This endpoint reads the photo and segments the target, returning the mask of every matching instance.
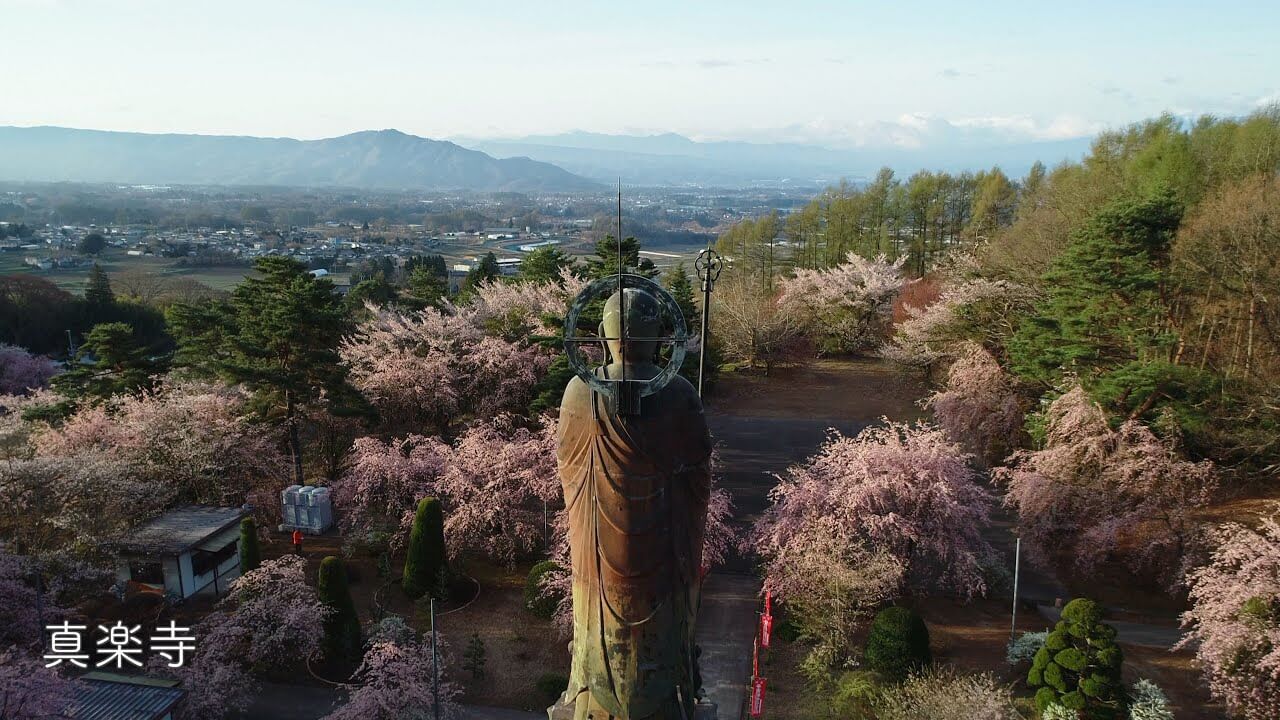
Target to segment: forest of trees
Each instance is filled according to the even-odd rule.
[[[1280,107],[1233,119],[1204,118],[1189,124],[1168,115],[1100,135],[1084,159],[1010,180],[998,169],[960,176],[920,172],[901,182],[887,169],[863,187],[833,187],[799,211],[742,222],[721,236],[717,246],[730,262],[717,293],[720,342],[730,361],[767,370],[829,354],[880,355],[933,382],[930,424],[869,429],[854,439],[837,437],[784,478],[751,542],[765,561],[766,584],[788,600],[803,627],[825,628],[804,667],[811,681],[829,684],[858,649],[847,642],[885,597],[932,593],[968,598],[985,592],[981,558],[990,551],[978,532],[995,500],[1015,511],[1020,535],[1033,560],[1068,577],[1090,579],[1109,566],[1120,566],[1140,586],[1187,603],[1184,628],[1213,694],[1241,718],[1271,718],[1280,702],[1280,674],[1264,661],[1280,628],[1272,609],[1280,602],[1280,555],[1274,542],[1280,430]],[[1035,695],[1044,716],[1111,717],[1126,701],[1100,685],[1082,694],[1054,687]],[[973,488],[967,465],[981,470],[1001,497],[972,499],[963,516],[905,478],[884,488],[876,484],[911,467],[909,477]],[[900,508],[894,524],[911,523],[922,505],[949,518],[945,539],[931,535],[934,524],[883,535],[885,506]],[[1242,496],[1266,499],[1264,508],[1217,527],[1204,513]],[[829,576],[815,577],[817,558],[841,558]],[[912,575],[924,563],[925,584],[913,586]],[[967,453],[970,463],[938,464]],[[1033,669],[1032,688],[1045,680]]]

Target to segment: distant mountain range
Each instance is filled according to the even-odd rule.
[[[582,132],[503,139],[454,138],[459,144],[499,157],[523,156],[550,163],[587,178],[605,182],[621,179],[624,183],[661,186],[823,185],[844,178],[854,182],[872,177],[880,167],[891,167],[903,177],[920,169],[943,170],[951,172],[989,168],[998,164],[1008,175],[1022,176],[1037,159],[1050,167],[1065,159],[1077,160],[1089,148],[1090,138],[1005,143],[968,140],[918,149],[888,146],[847,149],[835,149],[800,143],[757,143],[730,141],[700,142],[672,133],[649,135],[610,135]]]
[[[618,135],[578,132],[507,139],[432,140],[392,130],[366,131],[320,140],[184,134],[151,134],[44,127],[0,127],[0,180],[104,182],[139,184],[245,185],[413,190],[529,191],[567,192],[596,190],[619,179],[630,185],[681,187],[820,186],[844,179],[856,182],[869,178],[886,165],[904,177],[920,169],[959,171],[999,166],[1012,176],[1021,176],[1038,159],[1052,166],[1065,159],[1077,159],[1089,148],[1089,138],[1003,144],[961,135],[941,144],[916,149],[890,146],[836,149],[801,143],[699,142],[677,134]]]
[[[147,184],[326,186],[395,190],[570,191],[598,189],[598,184],[545,162],[519,157],[500,159],[450,142],[427,139],[392,130],[358,132],[334,138],[305,141],[283,138],[115,132],[48,127],[0,127],[0,180],[104,182]]]

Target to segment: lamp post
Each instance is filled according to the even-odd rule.
[[[1013,585],[1013,594],[1011,620],[1011,641],[1016,635],[1016,624],[1018,600],[1018,592],[1020,565],[1020,553],[1021,539],[1018,535],[1015,542],[1015,563]]]
[[[439,670],[438,635],[436,629],[436,616],[435,607],[436,601],[433,596],[430,601],[430,628],[432,647],[432,679],[433,713],[435,720],[440,720],[441,714],[439,695]]]
[[[710,295],[714,285],[723,267],[723,258],[712,248],[708,247],[700,252],[695,262],[695,267],[697,275],[702,284],[703,300],[700,335],[700,345],[697,392],[700,398],[702,397],[707,351],[710,305]]]

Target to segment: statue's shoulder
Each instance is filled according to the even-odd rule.
[[[677,373],[669,382],[661,394],[666,397],[666,402],[673,402],[679,407],[685,407],[702,412],[702,403],[695,387],[685,378]]]
[[[585,410],[589,412],[592,395],[590,386],[579,377],[575,375],[568,383],[562,396],[561,413]]]

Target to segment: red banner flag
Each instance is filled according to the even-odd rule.
[[[773,621],[773,616],[769,614],[761,615],[760,640],[760,645],[766,648],[770,647]]]
[[[763,713],[766,683],[766,679],[762,677],[758,677],[753,680],[750,704],[750,717],[761,717]]]

